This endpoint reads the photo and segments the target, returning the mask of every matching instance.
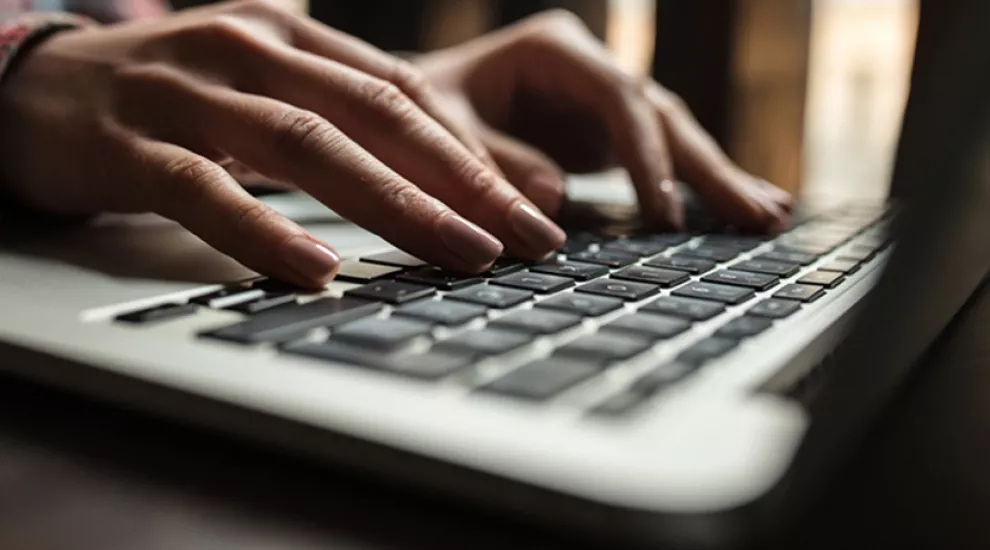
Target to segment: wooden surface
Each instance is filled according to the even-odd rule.
[[[211,434],[136,415],[8,378],[0,378],[0,546],[3,550],[122,549],[342,549],[447,548],[516,549],[583,548],[581,543],[447,503],[437,502]],[[984,289],[922,364],[871,440],[797,529],[780,543],[781,548],[990,548],[990,477],[985,473],[990,457],[990,291]]]

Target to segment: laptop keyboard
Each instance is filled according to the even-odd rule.
[[[607,395],[587,407],[591,414],[611,416],[627,414],[647,399],[671,387],[749,340],[785,323],[804,308],[845,284],[847,278],[887,247],[886,218],[882,209],[843,209],[808,220],[775,238],[720,234],[656,234],[610,237],[583,232],[570,235],[555,257],[537,264],[502,258],[481,277],[451,274],[397,250],[343,262],[338,280],[359,284],[339,297],[314,297],[277,281],[262,279],[205,294],[183,303],[175,302],[118,316],[118,322],[151,327],[210,308],[244,313],[243,321],[200,333],[201,338],[239,346],[274,346],[283,353],[425,380],[463,384],[469,391],[537,402],[555,400],[578,386],[591,385],[624,364],[648,356],[658,345],[666,344],[664,358],[641,370],[625,391]]]

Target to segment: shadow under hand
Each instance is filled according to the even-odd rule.
[[[174,282],[209,283],[237,281],[255,275],[252,271],[208,245],[177,224],[153,215],[105,215],[80,224],[58,224],[21,222],[9,223],[0,227],[0,256],[7,253],[64,263],[118,278],[145,279]]]

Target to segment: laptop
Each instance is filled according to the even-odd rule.
[[[889,205],[855,204],[807,211],[787,232],[772,238],[721,232],[653,233],[613,226],[576,229],[554,259],[534,265],[504,258],[482,277],[459,277],[441,272],[310,205],[276,197],[280,208],[335,245],[347,259],[340,276],[320,293],[308,293],[250,273],[175,226],[148,218],[110,218],[83,230],[6,228],[0,253],[0,367],[1,371],[254,440],[400,484],[604,541],[667,544],[682,547],[734,546],[758,539],[811,499],[860,439],[914,364],[990,271],[990,192],[988,114],[990,50],[981,46],[990,4],[973,1],[953,16],[923,22],[913,85]]]

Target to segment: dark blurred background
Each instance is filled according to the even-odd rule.
[[[565,8],[577,14],[609,45],[627,71],[651,75],[684,98],[704,125],[741,166],[787,189],[813,195],[822,194],[871,198],[885,193],[904,104],[918,12],[917,0],[873,0],[866,2],[835,0],[311,0],[286,0],[330,25],[391,51],[421,51],[450,46],[546,9]],[[174,0],[177,8],[202,2],[194,0]]]

